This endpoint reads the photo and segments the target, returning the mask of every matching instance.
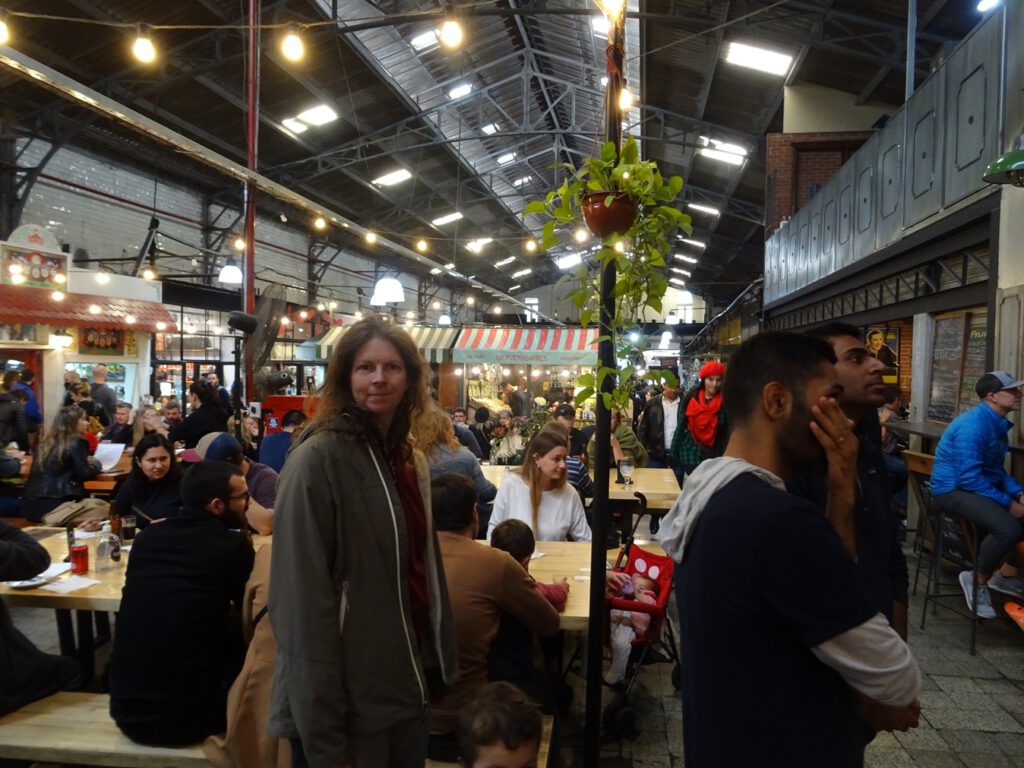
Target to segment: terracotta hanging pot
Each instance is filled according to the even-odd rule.
[[[602,239],[614,233],[622,235],[626,233],[633,224],[637,211],[636,203],[630,198],[626,196],[615,197],[609,206],[604,205],[608,193],[602,192],[583,194],[582,201],[582,209],[584,218],[588,228],[593,235]]]

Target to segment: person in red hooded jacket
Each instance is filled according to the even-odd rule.
[[[728,420],[722,400],[722,382],[726,367],[719,361],[709,361],[700,368],[698,385],[685,396],[679,412],[680,425],[675,432],[669,454],[683,467],[684,472],[688,475],[705,459],[717,457],[723,454],[728,436]]]

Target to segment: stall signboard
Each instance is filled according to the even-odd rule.
[[[7,285],[22,285],[30,287],[55,289],[63,287],[53,279],[58,274],[66,275],[67,263],[67,254],[49,252],[39,249],[17,246],[8,243],[3,245],[0,257],[2,264],[2,284]]]
[[[570,365],[593,366],[597,364],[597,330],[593,328],[467,328],[462,331],[452,353],[454,362],[459,363],[544,364],[565,366]]]
[[[959,316],[936,319],[931,370],[931,386],[927,417],[931,420],[950,422],[957,416],[960,391],[965,327],[965,316]]]
[[[79,354],[86,355],[114,355],[121,356],[125,354],[125,340],[126,332],[120,329],[100,328],[81,328],[78,333],[79,339]]]

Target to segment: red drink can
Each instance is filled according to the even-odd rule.
[[[71,573],[76,574],[84,574],[88,572],[89,563],[88,544],[77,544],[70,547],[70,553]]]

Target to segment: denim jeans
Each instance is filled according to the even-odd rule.
[[[961,516],[974,523],[979,529],[980,544],[975,565],[976,572],[986,577],[992,575],[1005,559],[1011,554],[1011,562],[1016,562],[1012,555],[1017,542],[1024,539],[1024,521],[1013,517],[1006,509],[993,499],[980,495],[958,490],[933,496],[932,501],[941,512]]]

